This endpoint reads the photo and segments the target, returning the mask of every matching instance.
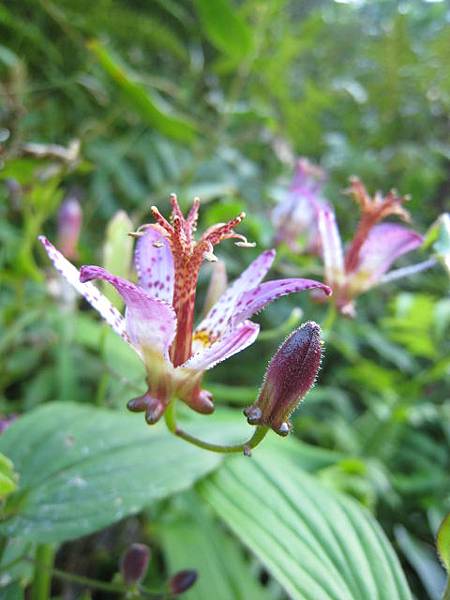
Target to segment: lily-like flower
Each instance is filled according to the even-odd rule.
[[[330,205],[322,198],[321,191],[325,176],[324,171],[303,158],[297,161],[295,173],[289,189],[285,197],[275,208],[272,213],[272,220],[276,229],[275,244],[285,242],[292,251],[297,252],[302,249],[308,252],[316,254],[320,252],[320,238],[318,232],[317,217],[319,208],[326,209]],[[306,241],[303,248],[299,245],[299,239],[302,235]]]
[[[355,234],[344,255],[341,240],[334,213],[330,208],[320,208],[318,222],[321,239],[326,283],[333,288],[335,303],[340,312],[352,317],[355,311],[353,299],[390,276],[385,275],[394,261],[403,255],[419,247],[423,241],[423,237],[415,231],[397,223],[379,223],[389,215],[396,215],[405,221],[410,221],[409,214],[403,206],[406,198],[399,196],[392,190],[383,198],[378,192],[372,199],[361,181],[356,178],[352,178],[349,192],[360,207],[361,217]]]
[[[223,294],[194,330],[194,306],[199,269],[204,260],[216,260],[212,250],[222,240],[234,238],[238,246],[249,246],[246,238],[233,230],[244,218],[244,213],[224,224],[212,225],[198,240],[194,239],[200,202],[197,198],[186,218],[180,209],[176,197],[171,195],[172,214],[169,223],[154,206],[151,210],[156,223],[144,225],[136,232],[135,266],[138,277],[138,284],[122,279],[97,266],[83,266],[79,271],[59,253],[44,236],[40,239],[54,265],[100,314],[109,324],[137,353],[146,366],[148,390],[144,395],[129,401],[128,408],[133,411],[144,412],[148,423],[154,423],[160,418],[171,399],[176,396],[199,413],[211,413],[214,409],[211,394],[200,387],[203,372],[244,349],[254,342],[259,332],[259,325],[248,319],[275,299],[288,294],[310,289],[318,289],[330,295],[331,289],[322,283],[308,279],[282,279],[261,283],[274,260],[275,250],[269,250],[262,253]],[[124,318],[90,281],[96,278],[111,283],[124,300],[126,311]]]

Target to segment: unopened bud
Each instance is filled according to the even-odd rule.
[[[69,259],[75,259],[77,256],[77,248],[82,221],[82,210],[76,194],[74,193],[67,197],[61,205],[58,215],[58,246],[63,254]]]
[[[171,594],[178,595],[184,593],[194,585],[198,577],[197,571],[193,570],[182,570],[170,578],[169,583],[169,589]]]
[[[269,363],[257,401],[251,406],[244,410],[247,419],[250,424],[270,427],[278,434],[284,436],[288,434],[291,426],[287,419],[314,384],[320,366],[322,353],[322,345],[319,325],[314,322],[307,322],[290,334],[277,351]]]
[[[122,557],[120,565],[120,571],[126,585],[132,585],[140,582],[146,574],[150,557],[150,550],[146,545],[135,543],[128,548]]]

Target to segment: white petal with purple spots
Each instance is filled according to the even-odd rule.
[[[135,255],[135,265],[139,280],[139,286],[145,290],[151,296],[165,301],[172,305],[174,288],[174,264],[169,242],[162,232],[150,225],[145,232],[138,240],[136,244]]]
[[[91,283],[82,283],[79,278],[80,274],[79,270],[64,257],[44,236],[39,236],[39,241],[41,242],[54,266],[60,273],[99,313],[118,335],[122,337],[126,342],[132,345],[126,330],[126,324],[125,320],[121,314],[101,292]]]
[[[255,341],[259,332],[259,325],[249,321],[245,321],[237,326],[232,332],[203,350],[194,355],[180,367],[195,370],[207,370],[211,368],[235,354],[245,349]]]
[[[108,273],[105,269],[95,266],[83,266],[80,270],[80,278],[82,282],[98,279],[104,280],[114,286],[117,291],[122,297],[126,305],[126,329],[131,341],[140,351],[144,355],[149,352],[158,352],[162,354],[165,360],[169,362],[168,350],[176,332],[176,317],[173,308],[165,302],[151,297],[141,288],[126,280]]]
[[[258,258],[254,260],[238,279],[234,281],[211,309],[206,316],[196,328],[196,332],[201,331],[205,331],[214,338],[220,337],[226,330],[233,314],[240,297],[246,291],[254,288],[260,283],[267,273],[271,266],[275,257],[275,250],[269,250],[262,253]],[[195,342],[192,350],[197,351]]]
[[[232,327],[250,317],[271,302],[280,297],[293,293],[314,289],[320,289],[327,295],[331,294],[330,288],[322,283],[311,279],[302,279],[291,278],[285,279],[275,280],[263,283],[252,290],[250,290],[241,295],[237,303],[234,315],[232,321]]]

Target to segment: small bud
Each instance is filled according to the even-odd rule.
[[[184,593],[194,585],[198,577],[197,571],[193,570],[182,570],[170,578],[169,583],[169,589],[171,594],[178,595]]]
[[[75,191],[67,196],[61,206],[58,215],[58,244],[61,251],[68,259],[75,259],[77,256],[77,249],[80,231],[82,223],[82,210]]]
[[[313,385],[321,363],[322,349],[319,325],[314,322],[307,322],[289,335],[272,358],[266,371],[262,387],[257,400],[253,405],[243,411],[250,425],[264,425],[270,427],[281,436],[286,436],[289,432],[291,427],[288,418]]]
[[[146,574],[150,557],[150,550],[146,545],[135,543],[128,548],[122,557],[120,565],[120,571],[126,585],[132,585],[140,582]]]

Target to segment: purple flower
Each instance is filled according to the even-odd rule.
[[[75,259],[78,254],[77,249],[83,216],[83,212],[76,193],[72,193],[65,199],[60,208],[58,215],[58,245],[65,256],[71,259]]]
[[[243,411],[250,424],[270,427],[278,434],[284,436],[288,434],[290,430],[289,417],[314,384],[321,363],[322,347],[319,325],[313,322],[307,322],[289,335],[272,358],[267,369],[257,402]]]
[[[335,303],[341,312],[350,316],[354,315],[353,299],[382,281],[383,277],[390,268],[393,262],[403,255],[419,247],[423,241],[423,237],[413,230],[395,223],[379,223],[389,215],[399,215],[404,221],[409,221],[409,215],[403,206],[404,199],[391,190],[385,198],[378,194],[371,198],[360,180],[352,177],[350,192],[360,207],[361,213],[360,221],[354,236],[344,254],[341,240],[334,213],[329,207],[320,209],[318,218],[325,272],[325,281],[333,288]]]
[[[199,269],[204,260],[214,260],[213,247],[223,240],[233,238],[238,239],[237,245],[247,246],[247,239],[233,230],[244,218],[244,213],[227,223],[211,226],[198,240],[194,239],[200,202],[196,199],[187,217],[182,214],[175,195],[171,195],[172,212],[170,223],[161,215],[156,207],[151,208],[156,223],[142,226],[135,234],[138,238],[135,253],[135,265],[138,277],[138,284],[122,279],[97,266],[83,266],[79,271],[60,254],[44,236],[40,239],[54,265],[100,314],[116,332],[133,348],[144,363],[147,371],[148,392],[128,403],[129,410],[144,412],[148,423],[154,423],[160,418],[172,397],[177,397],[200,413],[211,413],[214,409],[211,393],[200,388],[203,372],[251,345],[259,334],[259,325],[248,319],[278,297],[310,289],[320,289],[326,294],[332,293],[328,286],[310,279],[283,279],[261,283],[275,258],[275,250],[269,250],[262,253],[223,294],[194,330],[194,306]],[[121,315],[90,281],[94,279],[105,280],[114,286],[126,305],[125,317]]]
[[[318,167],[312,164],[305,158],[298,160],[295,173],[286,197],[276,206],[272,213],[272,220],[276,229],[275,244],[283,242],[287,244],[291,250],[296,252],[300,251],[299,238],[304,235],[305,241],[305,250],[311,253],[318,253],[320,249],[320,239],[318,234],[317,215],[320,208],[327,209],[328,203],[321,197],[321,189],[325,176],[323,171]]]

